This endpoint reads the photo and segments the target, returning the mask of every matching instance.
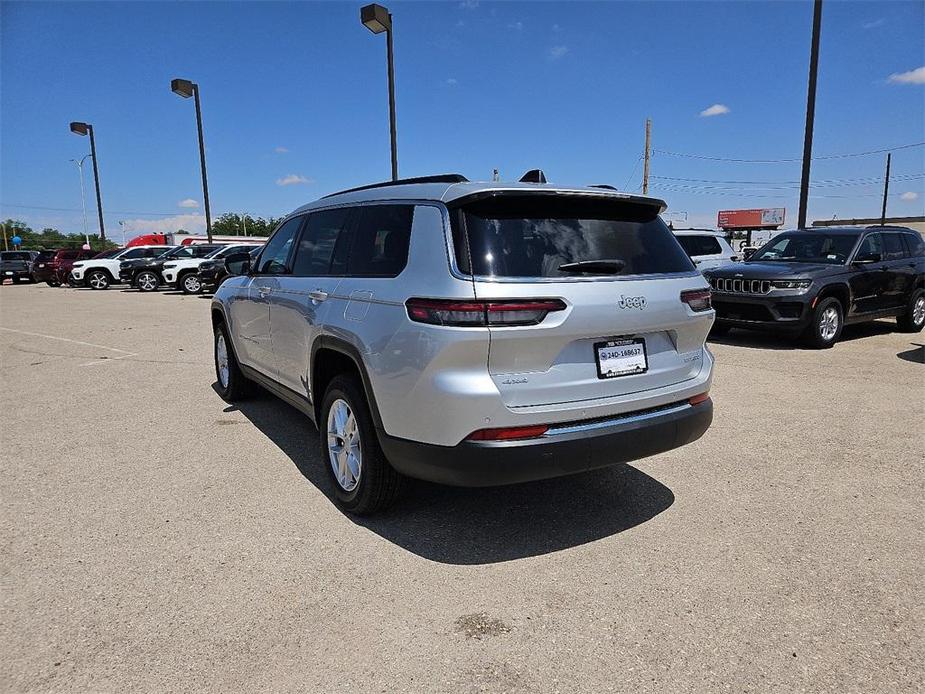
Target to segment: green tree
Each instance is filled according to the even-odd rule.
[[[67,248],[81,248],[85,242],[84,234],[76,233],[65,234],[56,229],[49,227],[44,228],[41,232],[36,232],[23,222],[19,220],[6,219],[3,223],[8,246],[12,237],[17,235],[22,238],[21,248],[25,250],[45,250]],[[118,247],[114,242],[108,240],[104,241],[96,236],[90,236],[91,249],[100,251]]]
[[[266,218],[247,215],[240,215],[236,213],[224,213],[211,223],[213,234],[220,235],[244,235],[245,231],[248,236],[258,236],[267,237],[274,229],[281,219],[272,217]]]

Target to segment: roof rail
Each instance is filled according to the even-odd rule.
[[[869,225],[865,228],[872,229],[889,229],[909,231],[916,231],[909,227],[898,225],[887,224],[883,225],[879,224]]]
[[[592,184],[588,187],[595,188],[604,189],[617,191],[618,189],[614,186],[610,184]]]
[[[399,179],[356,187],[339,191],[323,196],[323,198],[328,198],[337,195],[371,189],[400,185],[431,183],[461,183],[468,182],[468,179],[460,174],[441,174],[436,175]]]

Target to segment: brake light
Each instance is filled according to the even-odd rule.
[[[550,312],[565,310],[566,306],[564,302],[558,299],[542,299],[478,301],[431,299],[412,298],[405,303],[409,318],[413,321],[437,325],[458,326],[526,326],[540,324]]]
[[[690,397],[689,400],[689,405],[694,406],[703,403],[709,399],[709,391]]]
[[[548,425],[532,425],[528,426],[488,429],[477,430],[468,436],[466,440],[475,441],[504,441],[528,439],[541,437],[549,428]]]
[[[696,312],[706,311],[711,309],[711,291],[708,289],[700,289],[696,290],[686,290],[681,292],[680,297],[681,301],[689,305],[692,310]]]

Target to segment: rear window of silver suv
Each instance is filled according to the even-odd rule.
[[[572,264],[599,261],[614,262],[618,270],[599,273],[620,276],[693,272],[693,264],[659,216],[657,207],[610,199],[555,195],[523,195],[505,194],[465,203],[451,211],[457,267],[464,273],[478,276],[502,278],[547,278],[576,276],[575,270],[561,269]]]

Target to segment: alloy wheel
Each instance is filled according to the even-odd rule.
[[[917,326],[922,325],[925,321],[925,295],[918,297],[913,307],[912,315],[913,323]]]
[[[342,399],[337,399],[332,404],[328,412],[327,435],[330,464],[338,484],[345,492],[352,492],[359,483],[362,470],[362,452],[360,442],[360,433],[355,416],[347,402]]]
[[[183,281],[184,288],[187,292],[192,293],[197,293],[201,288],[201,283],[199,279],[196,275],[190,275],[186,276]]]
[[[227,388],[230,376],[230,371],[227,346],[225,340],[224,334],[219,334],[216,340],[216,362],[219,381],[222,388]]]
[[[838,310],[833,306],[826,308],[821,317],[819,327],[821,337],[827,342],[834,339],[838,331],[839,319]]]
[[[103,273],[99,272],[95,272],[90,274],[89,281],[90,286],[94,289],[104,289],[108,287],[108,281]]]
[[[150,273],[142,273],[137,280],[137,287],[143,291],[153,291],[157,286],[156,278]]]

